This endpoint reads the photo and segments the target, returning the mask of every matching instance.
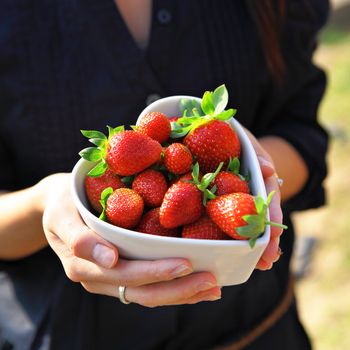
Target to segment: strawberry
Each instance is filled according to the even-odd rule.
[[[142,197],[137,193],[133,190],[128,188],[120,188],[113,191],[112,187],[109,187],[103,191],[101,195],[101,204],[103,208],[103,212],[101,214],[99,218],[110,223],[117,226],[125,228],[132,228],[136,226],[140,220],[143,213],[144,207],[144,203]]]
[[[193,169],[192,175],[193,181],[189,182],[178,181],[171,186],[167,191],[164,197],[160,210],[160,221],[161,225],[167,228],[172,228],[191,223],[199,219],[202,213],[204,207],[202,202],[205,202],[207,197],[213,195],[206,189],[210,184],[222,167],[222,162],[215,173],[205,174],[200,183],[198,178],[199,174],[199,167],[197,162]]]
[[[166,180],[164,176],[161,172],[151,169],[146,169],[135,177],[132,185],[132,189],[138,193],[143,199],[145,204],[150,207],[159,207],[163,200],[165,194],[168,188]]]
[[[166,193],[160,209],[160,224],[166,228],[173,228],[196,221],[201,215],[203,206],[202,201],[202,193],[193,183],[177,182],[171,186]]]
[[[179,175],[184,174],[189,171],[190,171],[192,164],[193,159],[191,153],[187,147],[180,143],[173,143],[166,148],[164,154],[164,164],[168,171],[174,174]]]
[[[113,174],[108,168],[105,173],[99,177],[95,177],[87,176],[85,178],[85,188],[86,194],[90,204],[98,213],[102,213],[102,207],[100,202],[101,194],[104,189],[111,186],[113,190],[127,186],[121,181],[120,176]]]
[[[265,230],[265,226],[269,224],[270,225],[286,228],[286,226],[271,222],[266,220],[267,209],[274,192],[271,192],[268,197],[266,204],[261,196],[257,196],[255,197],[246,193],[232,193],[217,197],[209,201],[207,205],[207,212],[210,217],[223,231],[234,239],[243,240],[248,240],[251,247],[255,245],[256,240]]]
[[[221,162],[224,162],[224,166],[228,165],[230,158],[236,157],[240,157],[240,142],[236,133],[226,122],[218,120],[213,120],[193,130],[185,137],[184,142],[198,162],[203,173],[214,171]]]
[[[121,176],[129,176],[141,172],[156,162],[160,160],[162,149],[160,143],[143,134],[133,131],[124,131],[123,127],[112,128],[108,126],[109,132],[108,139],[102,132],[83,130],[81,131],[84,136],[89,138],[90,141],[98,147],[90,147],[83,150],[79,153],[81,157],[89,161],[97,162],[98,164],[87,174],[91,176],[99,176],[103,174],[108,167],[114,173]]]
[[[224,84],[212,92],[206,91],[203,96],[201,105],[194,101],[186,100],[181,105],[183,110],[184,116],[174,123],[172,123],[172,130],[171,137],[176,138],[186,136],[183,142],[189,149],[198,162],[201,170],[205,173],[214,171],[222,161],[226,167],[228,165],[231,158],[240,157],[240,141],[235,131],[225,121],[231,118],[235,114],[236,110],[231,109],[225,110],[228,100],[228,94]]]
[[[202,239],[225,240],[231,239],[231,237],[224,233],[205,213],[200,219],[193,223],[184,226],[182,230],[182,238]]]
[[[162,113],[158,112],[151,112],[144,115],[137,126],[132,128],[136,131],[140,133],[148,136],[162,144],[164,142],[170,137],[171,127],[170,122],[166,115]]]
[[[244,176],[239,173],[240,169],[240,161],[237,157],[229,161],[228,171],[224,171],[219,173],[212,183],[216,186],[216,190],[215,194],[218,196],[231,193],[236,192],[250,193],[249,182],[249,176]]]
[[[160,209],[161,208],[154,208],[143,215],[138,225],[135,229],[138,232],[146,233],[151,234],[162,236],[179,237],[179,231],[177,228],[169,229],[163,227],[160,223],[159,217]]]
[[[248,184],[246,180],[242,180],[239,176],[236,175],[226,171],[221,171],[217,176],[213,182],[213,185],[217,187],[216,188],[215,195],[220,196],[226,194],[228,194],[238,192],[249,193],[249,188]]]

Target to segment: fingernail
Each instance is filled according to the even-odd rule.
[[[112,267],[115,260],[115,254],[113,250],[101,244],[96,244],[93,250],[92,255],[93,259],[95,260],[97,264],[103,267],[108,268]]]
[[[177,267],[172,271],[172,275],[175,277],[181,277],[189,274],[193,271],[192,270],[189,266],[185,265],[181,265]]]
[[[215,287],[217,285],[209,281],[204,281],[206,282],[201,282],[201,283],[197,285],[197,290],[198,292],[207,290]]]

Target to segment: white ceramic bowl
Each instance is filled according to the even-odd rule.
[[[174,238],[145,234],[114,226],[99,219],[88,210],[88,204],[84,189],[84,179],[86,174],[95,165],[80,158],[72,172],[72,178],[71,189],[74,202],[83,219],[87,225],[103,238],[117,246],[121,256],[130,259],[144,259],[151,260],[175,257],[188,258],[191,262],[195,271],[210,271],[215,275],[220,286],[234,285],[243,283],[248,280],[265,248],[270,238],[270,229],[267,225],[265,232],[256,242],[255,247],[251,249],[247,241],[231,240],[224,241]],[[233,117],[229,122],[236,131],[240,139],[242,148],[241,165],[242,174],[246,174],[249,169],[251,176],[251,189],[253,194],[260,194],[266,201],[266,191],[257,158],[254,150],[244,130]],[[146,113],[153,111],[163,112],[169,116],[175,116],[180,115],[179,102],[181,98],[195,98],[190,96],[173,96],[158,100],[150,105],[141,113],[139,118]]]

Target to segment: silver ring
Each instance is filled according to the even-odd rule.
[[[119,297],[120,301],[124,304],[130,304],[130,303],[126,298],[125,296],[126,286],[120,286],[118,287]]]
[[[282,187],[284,182],[284,180],[278,177],[276,178],[277,180],[277,184],[278,182],[279,187]]]

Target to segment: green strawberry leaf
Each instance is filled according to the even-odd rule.
[[[215,89],[213,93],[213,100],[214,108],[214,113],[217,114],[221,113],[225,108],[227,106],[228,100],[228,93],[226,88],[224,84]]]
[[[264,232],[265,227],[264,222],[262,226],[261,223],[252,221],[253,222],[248,223],[247,225],[236,228],[236,232],[241,236],[249,238],[256,237],[262,233]]]
[[[232,159],[231,158],[228,166],[228,170],[234,174],[237,175],[239,175],[240,165],[240,161],[238,157],[236,157]]]
[[[106,136],[101,132],[100,131],[92,130],[80,130],[84,137],[91,139],[95,139],[95,138],[107,140]]]
[[[265,203],[263,198],[262,198],[260,194],[259,195],[254,197],[254,201],[257,213],[259,214],[257,215],[262,215],[264,218],[266,214],[267,207]]]
[[[107,165],[104,159],[102,159],[96,166],[89,171],[87,175],[91,177],[98,177],[103,175],[107,169]]]
[[[190,126],[186,127],[181,127],[181,129],[172,130],[170,136],[172,138],[180,138],[187,135],[189,131],[190,131],[192,127]]]
[[[208,173],[204,175],[201,181],[197,186],[199,190],[204,191],[206,190],[209,185],[213,182],[217,175],[220,171],[224,163],[225,162],[221,162],[218,167],[214,173]]]
[[[269,206],[274,195],[276,191],[271,191],[268,195],[266,203],[267,206]]]
[[[230,109],[228,110],[227,110],[215,115],[214,118],[214,119],[218,120],[225,121],[229,119],[236,114],[237,110],[235,109]]]
[[[200,113],[199,113],[197,108],[193,108],[192,111],[193,116],[197,117],[201,117]]]
[[[99,147],[103,147],[102,148],[106,147],[107,141],[107,140],[105,137],[104,139],[100,138],[90,138],[89,141],[90,142]]]
[[[210,200],[216,198],[216,197],[210,190],[206,189],[203,192],[202,202],[204,206],[206,206],[209,199]]]
[[[250,238],[248,241],[250,248],[254,248],[254,247],[256,243],[257,237],[253,237],[255,238]]]
[[[102,159],[102,153],[101,149],[93,147],[88,147],[79,152],[79,155],[84,159],[92,162],[96,162]]]
[[[182,116],[186,115],[187,116],[193,116],[193,109],[197,109],[196,110],[200,115],[204,115],[203,110],[202,112],[201,106],[196,100],[192,99],[182,99],[181,98],[179,107]]]
[[[115,135],[116,134],[122,131],[124,131],[124,129],[125,129],[123,125],[121,126],[119,126],[114,128],[108,125],[107,124],[108,132],[108,139],[109,139]]]
[[[108,187],[102,191],[101,196],[100,202],[103,209],[102,213],[100,214],[99,219],[103,220],[103,221],[107,222],[106,212],[107,202],[107,201],[109,197],[113,192],[113,188],[112,187]]]
[[[198,161],[197,164],[196,162],[194,166],[193,164],[192,173],[192,177],[194,181],[195,184],[198,184],[199,182],[199,166]]]
[[[202,99],[201,107],[203,111],[206,115],[210,115],[214,114],[215,110],[213,95],[213,92],[207,91],[206,91],[203,96]]]

